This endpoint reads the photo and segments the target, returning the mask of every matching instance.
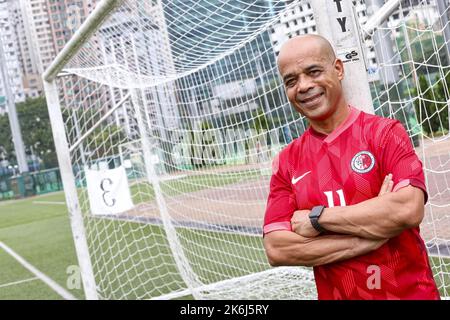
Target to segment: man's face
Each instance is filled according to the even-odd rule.
[[[332,115],[337,109],[342,98],[342,87],[340,82],[343,78],[343,65],[340,59],[336,59],[327,52],[324,48],[317,44],[313,43],[303,45],[292,46],[284,50],[279,59],[279,68],[285,87],[288,98],[291,103],[296,110],[309,119],[315,121],[321,121],[326,119]]]

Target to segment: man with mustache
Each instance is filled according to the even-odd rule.
[[[325,38],[315,35],[306,35],[293,38],[284,44],[278,58],[278,65],[288,98],[294,108],[309,120],[310,125],[303,135],[288,145],[274,160],[264,224],[264,244],[269,263],[274,266],[313,266],[319,299],[440,299],[433,277],[424,242],[419,233],[419,225],[423,218],[427,195],[422,165],[413,149],[407,133],[400,122],[365,113],[347,104],[343,92],[341,82],[344,77],[344,67],[342,61],[336,57],[332,47]]]

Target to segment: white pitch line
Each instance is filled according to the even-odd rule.
[[[38,277],[34,277],[32,278],[26,279],[18,281],[8,283],[0,285],[0,288],[2,288],[15,285],[24,283],[36,280],[40,280],[39,279]]]
[[[51,201],[33,201],[34,204],[52,204],[63,205],[67,204],[65,202]]]
[[[66,300],[77,300],[74,296],[62,287],[49,277],[37,269],[29,263],[5,244],[2,242],[0,242],[0,247],[4,250],[20,263],[24,267],[39,278],[39,279],[45,283],[53,290]]]

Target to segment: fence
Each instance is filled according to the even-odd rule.
[[[53,192],[63,190],[60,173],[58,168],[54,168],[46,170],[8,177],[0,177],[0,200],[15,199]]]

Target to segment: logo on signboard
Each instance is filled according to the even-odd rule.
[[[351,48],[348,48],[343,50],[339,50],[337,53],[338,57],[345,63],[358,61],[360,60],[360,56],[357,48],[355,47]]]
[[[353,51],[350,51],[352,52],[346,54],[345,57],[346,59],[350,60],[359,55],[358,54],[354,49]]]

